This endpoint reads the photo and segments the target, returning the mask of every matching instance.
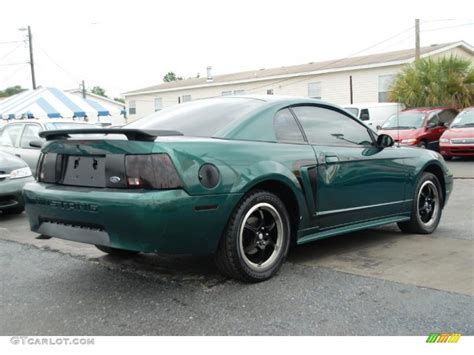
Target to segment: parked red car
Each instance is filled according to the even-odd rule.
[[[396,143],[409,146],[416,146],[429,149],[438,150],[439,146],[439,140],[441,136],[459,112],[454,109],[446,107],[439,108],[417,108],[402,111],[399,115],[392,115],[382,126],[378,133],[390,135]]]
[[[469,107],[459,113],[446,131],[442,134],[440,141],[440,153],[448,160],[455,156],[474,156],[474,107]]]

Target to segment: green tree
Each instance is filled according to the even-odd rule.
[[[170,82],[180,80],[184,79],[181,77],[177,77],[175,73],[173,71],[169,71],[163,78],[163,81],[166,82]]]
[[[125,104],[125,99],[118,97],[114,97],[114,99],[112,100]]]
[[[105,97],[109,97],[104,93],[106,93],[105,89],[101,88],[103,87],[98,86],[94,86],[91,91],[94,94],[99,95]]]
[[[16,86],[9,87],[4,90],[0,90],[0,97],[7,97],[12,96],[27,90],[27,89],[21,87],[21,85],[14,85]]]
[[[474,105],[474,68],[471,61],[458,58],[453,56],[436,59],[421,59],[406,67],[399,73],[391,87],[389,96],[391,101],[404,103],[407,107],[440,106],[450,106],[460,109]]]

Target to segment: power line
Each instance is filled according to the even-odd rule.
[[[13,48],[13,50],[12,50],[5,55],[1,58],[0,57],[0,62],[7,58],[10,55],[18,49],[21,45],[21,42],[20,44]]]
[[[0,66],[11,66],[25,64],[29,64],[29,62],[19,62],[15,63],[8,63],[0,64]]]
[[[11,74],[10,72],[10,75],[4,78],[3,78],[1,82],[6,82],[14,77],[20,70],[24,68],[24,65],[28,64],[26,63],[24,63],[24,64],[16,68]]]
[[[77,84],[80,84],[80,81],[79,81],[67,70],[55,61],[44,49],[44,48],[38,45],[43,53],[46,55],[49,60],[66,74]]]
[[[466,26],[470,26],[474,25],[474,22],[470,22],[472,23],[467,23],[458,25],[442,27],[431,29],[423,30],[420,32],[428,32],[440,30],[454,28],[462,27]]]
[[[19,43],[23,43],[26,41],[22,40],[20,41],[8,41],[0,42],[0,45],[12,44]]]
[[[329,62],[326,66],[323,66],[317,69],[318,71],[326,69],[331,66],[334,66],[335,64],[348,59],[362,53],[379,45],[389,41],[407,32],[412,30],[415,26],[410,26],[410,27],[400,32],[372,45],[368,47],[358,51],[346,57],[333,61]],[[296,78],[285,78],[281,80],[273,83],[270,85],[274,85],[278,84],[295,79]],[[258,86],[248,90],[249,92],[262,88],[266,87],[270,84],[266,84],[264,85]],[[306,78],[292,82],[291,84],[295,84],[302,81],[306,81],[308,79],[308,75],[304,77]],[[351,64],[356,64],[365,58],[362,58],[356,61]],[[309,76],[309,78],[320,75],[321,74],[317,74],[313,76]]]

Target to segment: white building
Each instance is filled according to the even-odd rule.
[[[267,94],[305,96],[322,99],[340,105],[363,102],[387,102],[387,92],[395,76],[403,66],[414,61],[415,49],[408,49],[377,54],[299,65],[213,76],[209,66],[207,77],[195,78],[166,83],[124,93],[128,115],[130,121],[142,117],[160,109],[180,103],[201,98],[240,94]],[[452,55],[474,61],[474,48],[466,42],[459,42],[435,45],[421,48],[421,58],[429,57],[433,58]]]

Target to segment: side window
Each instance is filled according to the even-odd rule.
[[[14,125],[5,126],[2,131],[0,139],[0,145],[5,146],[12,147],[16,145],[17,139],[20,133],[23,126],[23,125],[18,124],[14,124]]]
[[[370,119],[369,110],[367,109],[361,109],[360,115],[360,119],[363,121],[371,120]]]
[[[440,122],[440,120],[438,114],[434,114],[433,116],[429,118],[427,122],[427,126],[428,128],[432,128],[438,126]]]
[[[456,111],[452,110],[446,110],[439,113],[439,118],[442,123],[446,125],[450,124],[453,121],[457,114]]]
[[[300,143],[305,142],[301,131],[294,117],[288,109],[285,109],[278,111],[274,118],[274,125],[275,135],[278,141],[287,142],[296,142]]]
[[[36,140],[42,140],[39,136],[40,126],[36,124],[27,124],[23,132],[20,142],[20,147],[23,148],[31,148],[29,144],[31,141]]]
[[[292,108],[301,123],[309,142],[313,144],[324,145],[346,146],[365,145],[372,144],[372,139],[366,127],[347,116],[337,111],[331,109],[315,106],[301,106]]]

